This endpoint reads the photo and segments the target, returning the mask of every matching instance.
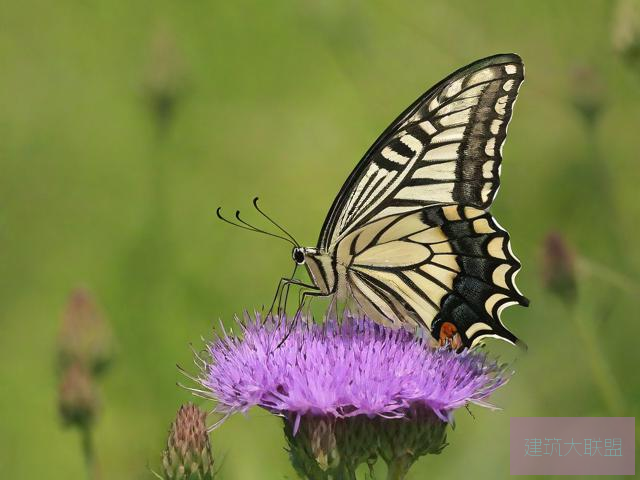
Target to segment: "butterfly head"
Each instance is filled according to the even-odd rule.
[[[295,246],[292,251],[292,257],[297,266],[304,265],[312,281],[313,285],[326,295],[334,291],[336,284],[336,276],[335,269],[333,265],[331,255],[326,252],[312,247],[301,247]]]
[[[305,262],[305,249],[301,247],[294,247],[292,251],[292,257],[295,262],[299,265],[303,265]]]

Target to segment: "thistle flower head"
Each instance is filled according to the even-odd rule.
[[[162,456],[163,478],[175,480],[185,479],[194,480],[209,480],[213,478],[213,460],[206,422],[206,414],[193,404],[185,404],[179,410],[175,420],[172,424],[168,435],[167,447]]]
[[[259,315],[240,324],[243,338],[225,334],[207,345],[208,359],[200,359],[201,371],[197,379],[206,395],[217,401],[216,411],[226,414],[245,411],[256,405],[279,415],[290,417],[296,422],[304,415],[321,415],[339,418],[359,416],[393,418],[407,417],[414,408],[425,408],[444,421],[451,421],[453,410],[471,403],[487,406],[485,399],[508,380],[504,367],[488,359],[484,353],[466,350],[459,354],[447,348],[433,349],[427,341],[404,329],[395,330],[383,327],[364,317],[347,316],[341,324],[331,319],[321,326],[299,318],[286,341],[279,345],[290,330],[290,323],[267,321],[263,327]]]
[[[217,401],[216,410],[226,416],[258,406],[284,418],[284,427],[293,466],[302,477],[315,479],[352,478],[358,465],[382,458],[396,478],[401,478],[417,458],[428,453],[438,453],[445,447],[445,431],[455,409],[472,402],[487,407],[486,398],[508,380],[506,369],[478,351],[456,352],[447,347],[434,349],[425,337],[418,337],[409,331],[385,328],[366,318],[347,314],[341,323],[330,319],[320,326],[300,316],[293,327],[284,320],[263,322],[258,314],[239,323],[242,336],[235,336],[225,333],[206,345],[206,355],[196,355],[201,371],[195,379],[202,387],[193,391]]]
[[[216,410],[226,416],[258,406],[284,418],[284,426],[293,467],[305,478],[352,478],[358,465],[372,462],[379,457],[388,463],[389,471],[405,472],[418,457],[427,453],[439,453],[445,445],[445,429],[455,410],[472,402],[487,407],[486,398],[507,381],[508,375],[504,367],[489,359],[482,352],[465,350],[459,354],[449,348],[433,348],[425,338],[421,338],[406,330],[395,330],[383,327],[366,318],[347,314],[341,323],[331,319],[319,325],[300,317],[293,327],[285,321],[269,320],[263,324],[258,314],[239,323],[242,335],[236,336],[225,333],[206,345],[206,354],[196,358],[201,370],[196,380],[202,387],[193,391],[217,401]]]

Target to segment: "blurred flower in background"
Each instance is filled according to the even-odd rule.
[[[572,304],[576,302],[577,292],[576,261],[575,252],[567,242],[563,235],[554,231],[547,234],[542,243],[542,281],[544,286],[552,293],[558,296],[568,304]]]
[[[96,381],[107,369],[113,359],[113,341],[110,327],[90,292],[83,288],[77,288],[70,295],[62,320],[58,338],[58,350],[59,396],[58,403],[60,416],[65,425],[77,428],[81,434],[83,456],[87,465],[89,478],[96,479],[100,478],[100,472],[96,461],[92,433],[93,426],[100,407],[100,399]]]
[[[574,66],[570,73],[572,98],[571,100],[574,107],[584,120],[589,128],[594,128],[603,110],[606,89],[599,72],[593,65],[585,64]]]
[[[418,338],[409,331],[385,328],[364,317],[346,316],[341,324],[332,319],[320,326],[300,316],[293,327],[285,321],[268,321],[263,325],[258,314],[253,319],[248,317],[241,323],[242,337],[224,334],[207,345],[208,358],[196,355],[201,371],[195,380],[202,386],[192,392],[217,401],[215,410],[227,416],[259,406],[283,418],[293,465],[301,475],[310,478],[354,478],[356,468],[363,463],[370,463],[380,456],[387,464],[390,478],[403,478],[417,458],[427,453],[438,453],[445,447],[445,427],[452,422],[454,410],[472,403],[487,407],[486,399],[510,378],[506,367],[490,360],[483,352],[466,350],[459,354],[447,347],[436,349],[424,338]],[[282,342],[291,328],[291,334]]]
[[[59,408],[60,414],[66,425],[74,425],[82,428],[90,426],[94,419],[99,407],[99,399],[96,387],[90,374],[80,363],[73,363],[64,372],[59,387]]]
[[[109,325],[91,293],[86,288],[76,288],[70,295],[62,320],[58,338],[58,363],[61,371],[74,364],[79,364],[92,374],[100,374],[105,371],[111,362],[113,355],[113,348],[112,333]]]
[[[157,477],[166,480],[210,480],[214,478],[214,465],[212,452],[206,424],[206,412],[202,411],[195,405],[189,403],[180,407],[175,420],[170,427],[166,448],[162,455],[162,474],[156,474]]]
[[[612,34],[612,44],[615,52],[625,61],[631,66],[635,68],[640,68],[640,0],[619,0],[614,11]]]
[[[185,84],[185,72],[184,63],[176,44],[175,38],[171,30],[165,25],[161,24],[157,28],[151,40],[149,59],[143,84],[144,91],[156,123],[158,133],[162,134],[171,121],[178,103],[184,90]]]

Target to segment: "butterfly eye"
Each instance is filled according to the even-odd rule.
[[[305,258],[303,250],[299,248],[294,248],[292,256],[294,260],[297,264],[304,264],[305,260]]]

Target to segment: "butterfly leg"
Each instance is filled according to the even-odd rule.
[[[283,277],[279,282],[277,299],[278,301],[277,314],[286,313],[286,309],[288,301],[288,297],[290,288],[293,285],[301,287],[303,289],[310,289],[317,290],[316,286],[307,284],[303,282],[296,279]],[[271,311],[274,309],[272,304]],[[283,294],[284,296],[284,302],[283,301]]]
[[[324,296],[326,295],[317,288],[318,287],[301,284],[297,284],[302,287],[299,293],[299,302],[298,307],[293,317],[294,323],[302,311],[306,302],[307,297],[311,298],[315,297]]]
[[[297,269],[297,264],[289,277],[283,277],[279,280],[277,288],[275,294],[268,312],[265,318],[265,322],[268,317],[272,315],[275,304],[277,300],[280,301],[281,297],[281,288],[283,288],[283,283],[289,280],[293,279]]]
[[[301,282],[290,277],[282,277],[279,281],[275,294],[270,307],[268,311],[264,321],[269,317],[273,317],[273,310],[277,303],[278,307],[275,313],[280,314],[282,311],[282,298],[285,287],[287,290],[287,296],[288,294],[288,289],[291,284],[296,285],[305,286],[310,287],[302,282]],[[286,307],[286,295],[285,297],[285,309]]]
[[[314,297],[319,297],[326,296],[326,294],[322,292],[318,289],[316,287],[312,287],[312,290],[306,290],[302,291],[301,296],[301,304],[305,304],[304,303],[307,297],[311,298]]]
[[[297,310],[296,315],[299,313],[303,304],[303,300],[302,300],[304,296],[302,292],[306,289],[317,290],[317,286],[307,284],[296,280],[293,280],[286,282],[286,291],[284,301],[284,311],[286,312],[288,301],[289,290],[292,284],[293,285],[301,287],[300,289],[299,300],[300,301],[299,306]]]
[[[279,343],[276,348],[279,348],[288,338],[292,332],[298,320],[304,304],[307,297],[313,297],[324,296],[326,295],[317,288],[317,287],[310,285],[305,284],[301,282],[293,282],[291,283],[302,287],[302,292],[300,296],[300,302],[298,307],[293,317],[293,320],[287,332],[283,338]]]
[[[326,317],[327,319],[331,319],[334,312],[335,310],[336,319],[338,319],[337,304],[337,295],[333,295],[331,301],[327,310]]]
[[[311,298],[309,302],[307,302],[306,316],[309,317],[312,315],[311,305],[312,301],[312,299]]]

